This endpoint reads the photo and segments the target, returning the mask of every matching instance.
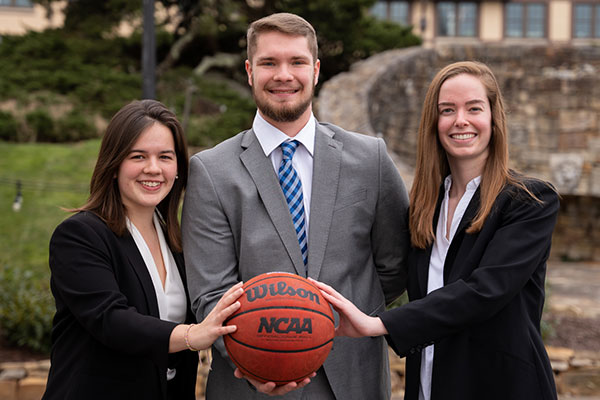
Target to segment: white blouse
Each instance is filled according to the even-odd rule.
[[[481,176],[476,177],[467,184],[466,190],[459,202],[454,212],[449,233],[447,230],[449,193],[452,184],[452,179],[449,174],[444,181],[445,189],[444,198],[440,207],[440,211],[437,223],[435,239],[430,258],[428,277],[427,294],[444,286],[444,266],[447,253],[464,213],[474,194],[479,186],[481,180]],[[434,352],[434,345],[430,345],[425,348],[421,354],[420,387],[419,396],[419,400],[430,400]]]
[[[168,246],[161,227],[159,221],[157,214],[154,214],[153,221],[157,234],[166,272],[165,284],[164,289],[161,280],[154,259],[147,244],[138,230],[132,222],[127,218],[127,227],[131,234],[140,252],[152,280],[158,304],[160,319],[176,323],[184,323],[186,315],[186,304],[187,300],[183,283],[173,256]],[[168,369],[167,374],[168,380],[174,378],[175,374],[175,370]]]

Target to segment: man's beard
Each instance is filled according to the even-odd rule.
[[[263,100],[255,94],[254,84],[252,90],[253,97],[258,109],[260,110],[263,115],[277,122],[292,122],[298,120],[302,114],[306,111],[311,104],[314,94],[314,84],[311,93],[306,100],[295,106],[289,107],[287,106],[273,107],[271,103],[267,100]]]

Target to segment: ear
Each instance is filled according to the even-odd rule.
[[[245,62],[245,69],[247,73],[248,78],[248,82],[249,86],[252,86],[252,66],[249,60],[247,59]]]
[[[318,82],[319,75],[320,69],[320,59],[317,59],[314,66],[314,85],[316,86]]]

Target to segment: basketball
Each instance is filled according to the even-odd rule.
[[[279,385],[294,381],[300,382],[321,366],[327,357],[333,345],[334,329],[334,320],[330,305],[321,294],[318,288],[305,278],[290,273],[274,272],[259,275],[244,283],[244,293],[240,298],[241,307],[225,321],[226,325],[236,325],[237,329],[234,333],[224,336],[225,345],[230,358],[243,374],[262,382],[274,382]]]

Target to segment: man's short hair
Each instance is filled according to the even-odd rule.
[[[247,33],[247,56],[249,61],[252,62],[252,58],[256,49],[258,36],[263,33],[276,31],[291,36],[301,36],[306,37],[309,49],[313,58],[313,63],[315,63],[318,57],[318,47],[316,33],[312,25],[303,18],[297,15],[289,13],[276,13],[255,21],[249,26]]]

